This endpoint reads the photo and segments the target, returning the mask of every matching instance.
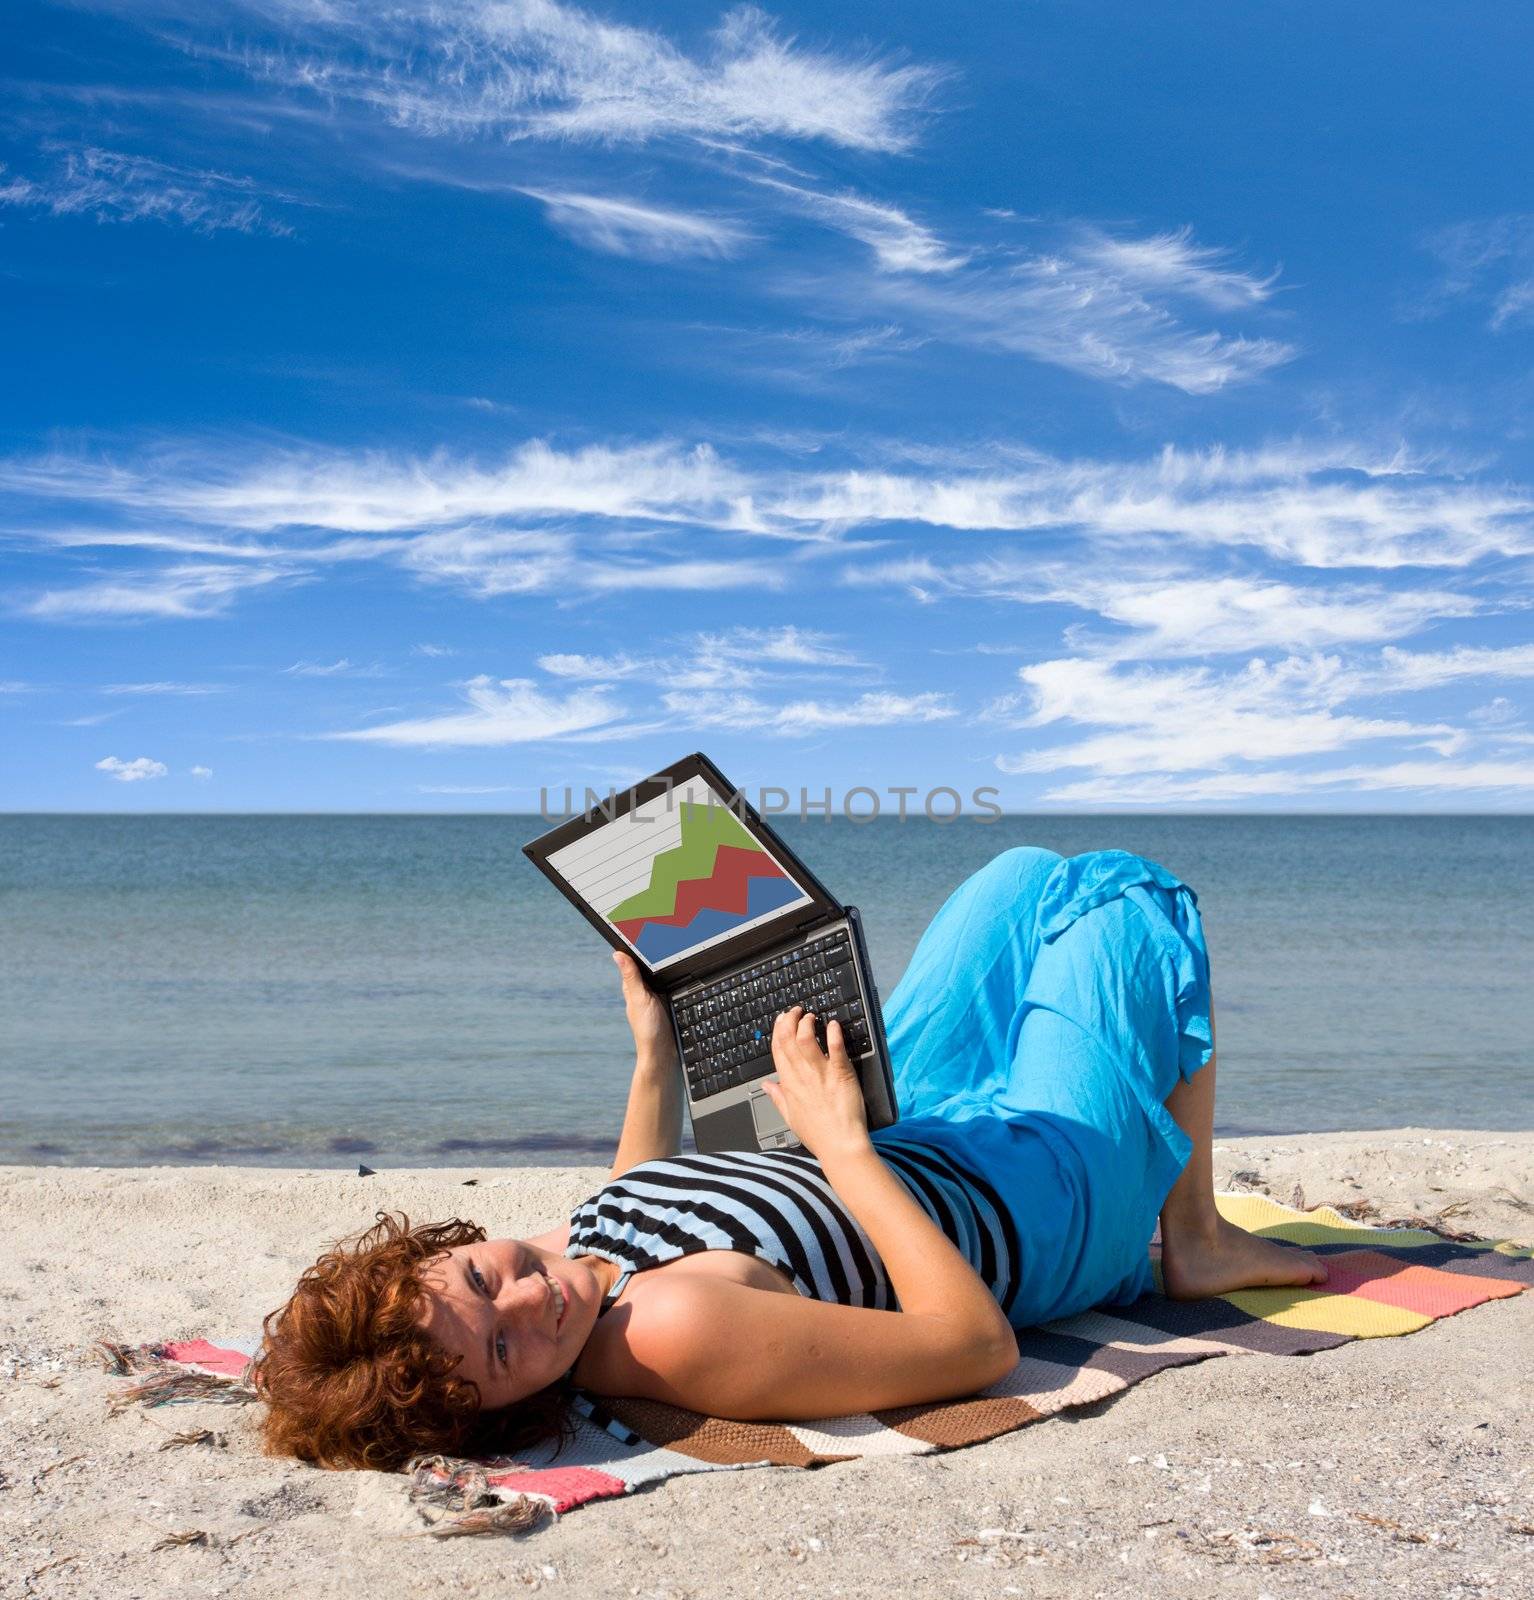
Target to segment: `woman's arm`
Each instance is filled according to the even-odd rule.
[[[794,1010],[778,1019],[772,1035],[777,1079],[767,1090],[877,1249],[902,1304],[899,1312],[829,1304],[695,1274],[660,1279],[613,1312],[613,1338],[592,1342],[581,1382],[601,1394],[636,1395],[727,1418],[799,1421],[969,1395],[1005,1377],[1017,1362],[1017,1338],[985,1283],[878,1156],[869,1134],[862,1095],[836,1023],[829,1027],[829,1054],[817,1047],[813,1021]]]
[[[621,972],[626,1011],[637,1051],[623,1128],[610,1177],[615,1178],[639,1162],[675,1155],[681,1147],[681,1070],[670,1020],[664,1005],[647,986],[637,962],[626,953],[614,951],[614,959]]]
[[[816,1043],[813,1015],[796,1006],[776,1019],[772,1043],[778,1082],[766,1080],[767,1090],[800,1140],[816,1155],[829,1182],[874,1243],[906,1315],[928,1316],[951,1328],[962,1342],[980,1349],[1016,1351],[1015,1336],[993,1294],[966,1259],[882,1161],[869,1137],[862,1091],[836,1022],[829,1023],[826,1053]]]
[[[612,1313],[611,1336],[588,1346],[580,1381],[600,1393],[645,1396],[727,1418],[805,1420],[967,1395],[1003,1377],[1017,1363],[1016,1337],[987,1286],[879,1158],[868,1136],[862,1097],[836,1025],[831,1024],[828,1056],[815,1045],[812,1022],[789,1012],[775,1027],[773,1043],[779,1081],[768,1090],[796,1134],[816,1154],[832,1186],[868,1234],[883,1260],[902,1307],[898,1313],[831,1304],[693,1274],[659,1279]]]
[[[662,1276],[617,1304],[599,1328],[611,1326],[609,1337],[591,1340],[582,1354],[578,1382],[599,1394],[657,1399],[705,1414],[740,1420],[808,1421],[971,1395],[1007,1375],[1018,1361],[1017,1343],[1009,1327],[1005,1340],[977,1342],[952,1322],[934,1315],[850,1307],[747,1286],[710,1275]]]

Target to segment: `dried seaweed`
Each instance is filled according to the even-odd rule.
[[[1287,1532],[1246,1527],[1239,1529],[1224,1529],[1205,1534],[1206,1541],[1226,1552],[1251,1555],[1264,1564],[1277,1564],[1318,1559],[1322,1552],[1315,1542]]]
[[[29,1577],[34,1579],[51,1570],[80,1560],[81,1556],[77,1554],[70,1554],[51,1560],[32,1570]]]
[[[1225,1186],[1228,1190],[1239,1193],[1244,1192],[1262,1193],[1266,1195],[1271,1193],[1269,1186],[1258,1171],[1247,1169],[1230,1173]]]
[[[1446,1220],[1462,1211],[1470,1202],[1465,1201],[1455,1202],[1431,1217],[1416,1215],[1387,1218],[1377,1204],[1367,1199],[1325,1202],[1332,1209],[1349,1220],[1364,1223],[1383,1230],[1416,1230],[1432,1232],[1450,1242],[1461,1243],[1479,1242],[1484,1236],[1472,1231],[1462,1231],[1449,1226]]]
[[[195,1428],[180,1431],[170,1435],[157,1449],[161,1452],[175,1448],[210,1443],[221,1447],[225,1442],[224,1436],[206,1428]]]
[[[191,1545],[207,1545],[211,1542],[209,1534],[205,1530],[189,1529],[168,1533],[151,1547],[152,1552],[170,1548]]]
[[[1435,1542],[1432,1536],[1418,1531],[1408,1529],[1401,1523],[1393,1519],[1368,1513],[1355,1511],[1351,1514],[1354,1519],[1389,1533],[1398,1541],[1416,1544],[1429,1544]]]

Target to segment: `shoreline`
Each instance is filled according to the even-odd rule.
[[[387,1152],[361,1140],[343,1150],[324,1152],[330,1158],[322,1163],[303,1161],[301,1152],[233,1145],[200,1149],[195,1146],[151,1152],[140,1159],[75,1159],[63,1149],[24,1156],[0,1152],[0,1173],[38,1171],[138,1172],[159,1171],[233,1171],[294,1176],[311,1173],[352,1174],[358,1164],[389,1163],[373,1169],[375,1174],[417,1175],[436,1172],[479,1172],[583,1171],[601,1166],[605,1156],[616,1149],[619,1135],[616,1129],[607,1137],[587,1137],[580,1146],[534,1136],[526,1140],[486,1140],[478,1151],[456,1149],[429,1153],[431,1160],[411,1158],[396,1166]],[[1534,1132],[1531,1128],[1460,1128],[1448,1131],[1412,1126],[1391,1129],[1238,1129],[1214,1134],[1214,1149],[1257,1146],[1279,1151],[1373,1141],[1449,1140],[1461,1145],[1519,1139]],[[684,1132],[683,1154],[694,1148]],[[252,1154],[273,1159],[240,1160]]]
[[[602,1182],[604,1167],[421,1168],[358,1176],[325,1168],[0,1166],[0,1400],[0,1566],[22,1595],[95,1597],[239,1588],[260,1599],[321,1591],[384,1600],[545,1590],[552,1594],[674,1596],[922,1593],[1175,1596],[1218,1591],[1224,1600],[1407,1592],[1426,1595],[1534,1593],[1534,1484],[1523,1431],[1533,1395],[1534,1293],[1468,1311],[1404,1338],[1367,1339],[1309,1357],[1223,1359],[1170,1370],[1114,1399],[957,1452],[679,1478],[621,1500],[595,1504],[520,1538],[416,1539],[402,1474],[332,1473],[257,1453],[254,1408],[193,1404],[107,1415],[106,1400],[121,1386],[88,1359],[93,1339],[250,1338],[328,1241],[368,1225],[378,1209],[404,1209],[415,1221],[462,1215],[508,1235],[544,1227]],[[1373,1208],[1374,1219],[1437,1218],[1447,1227],[1534,1244],[1534,1132],[1402,1129],[1215,1140],[1216,1187],[1259,1188],[1282,1201]],[[168,1532],[203,1529],[207,1544],[154,1549]],[[208,1428],[203,1444],[167,1448],[172,1433]]]

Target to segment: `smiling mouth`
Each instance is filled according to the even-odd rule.
[[[562,1285],[558,1279],[550,1275],[549,1280],[551,1288],[555,1291],[557,1309],[555,1329],[557,1333],[565,1317],[568,1307],[568,1301]]]

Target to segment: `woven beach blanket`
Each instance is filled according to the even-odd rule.
[[[1326,1207],[1300,1212],[1258,1194],[1220,1194],[1216,1201],[1223,1216],[1248,1231],[1308,1248],[1326,1257],[1330,1280],[1318,1288],[1249,1289],[1190,1303],[1148,1295],[1131,1305],[1094,1310],[1019,1334],[1019,1361],[1009,1376],[969,1399],[793,1424],[740,1423],[648,1401],[579,1396],[575,1438],[561,1449],[514,1462],[430,1460],[415,1465],[414,1482],[443,1504],[482,1505],[490,1501],[558,1514],[680,1474],[774,1465],[806,1468],[866,1456],[920,1455],[982,1442],[1072,1408],[1099,1402],[1171,1367],[1221,1356],[1289,1356],[1316,1353],[1358,1339],[1408,1334],[1487,1301],[1512,1297],[1534,1283],[1534,1251],[1495,1241],[1450,1236],[1424,1227],[1373,1227]],[[198,1341],[149,1346],[161,1370],[215,1374],[238,1385],[255,1343]],[[195,1385],[180,1395],[174,1382],[165,1385],[165,1398],[213,1398]]]

